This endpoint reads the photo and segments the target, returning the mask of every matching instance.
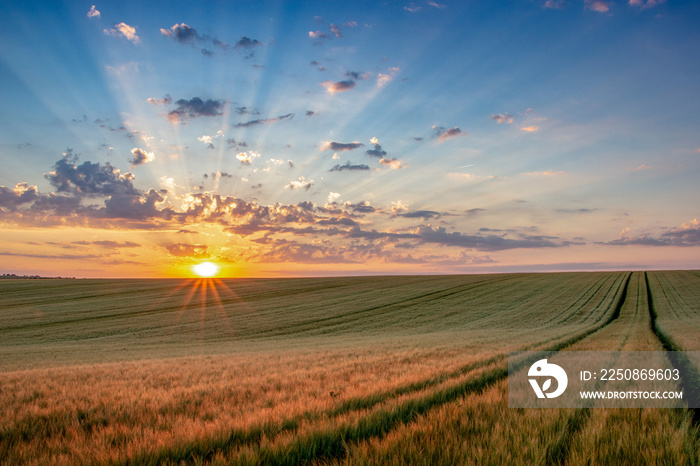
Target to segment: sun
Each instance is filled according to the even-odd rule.
[[[200,277],[204,278],[208,278],[213,277],[219,273],[220,267],[216,264],[209,262],[204,262],[194,265],[192,268],[193,272]]]

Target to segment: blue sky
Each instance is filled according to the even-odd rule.
[[[0,7],[0,91],[4,103],[0,112],[0,256],[0,272],[108,276],[186,276],[191,265],[206,259],[219,263],[229,276],[253,276],[394,273],[447,273],[634,268],[697,268],[700,251],[698,212],[700,61],[699,4],[672,0],[574,1],[534,1],[508,2],[172,2],[4,2]]]

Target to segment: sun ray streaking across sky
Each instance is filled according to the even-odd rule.
[[[700,94],[700,37],[695,30],[700,10],[696,2],[605,2],[605,8],[591,8],[591,2],[537,1],[503,5],[498,2],[316,3],[302,2],[204,3],[170,6],[107,1],[95,6],[51,1],[5,2],[0,6],[0,91],[3,101],[0,119],[0,273],[101,277],[191,277],[196,263],[199,277],[246,277],[675,268],[695,268],[700,258],[698,101]],[[199,288],[214,293],[215,281]]]

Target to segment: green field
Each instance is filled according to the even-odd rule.
[[[104,463],[129,464],[535,464],[699,464],[700,448],[697,413],[688,409],[509,409],[507,403],[507,352],[519,350],[700,350],[700,271],[634,272],[283,279],[195,280],[1,280],[0,289],[0,464]]]

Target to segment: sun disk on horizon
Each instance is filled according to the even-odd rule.
[[[216,264],[209,262],[204,262],[194,265],[192,268],[193,272],[200,277],[205,278],[209,278],[214,276],[218,274],[221,268]]]

